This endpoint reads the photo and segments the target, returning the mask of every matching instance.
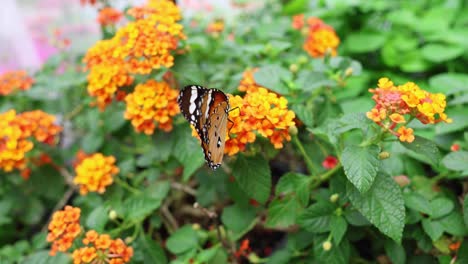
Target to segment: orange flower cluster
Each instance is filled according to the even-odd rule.
[[[133,84],[133,74],[149,74],[154,69],[158,69],[162,67],[172,67],[174,60],[173,53],[177,51],[179,41],[186,38],[183,32],[183,27],[176,22],[181,19],[180,10],[171,0],[149,0],[145,6],[130,9],[127,13],[136,19],[118,30],[112,39],[98,41],[96,45],[89,49],[84,59],[89,70],[88,81],[88,93],[96,98],[98,107],[103,109],[112,101],[119,88]]]
[[[0,168],[7,172],[8,172],[14,169],[25,170],[27,163],[26,154],[33,149],[34,144],[31,140],[31,137],[39,142],[51,145],[55,144],[55,138],[62,128],[59,126],[54,124],[55,120],[55,117],[38,110],[29,112],[25,112],[17,115],[15,110],[10,110],[0,115]]]
[[[304,50],[308,52],[311,57],[318,58],[322,57],[329,52],[333,57],[337,54],[336,50],[340,42],[340,40],[335,31],[332,27],[326,24],[321,20],[319,18],[313,17],[308,18],[306,22],[304,20],[304,15],[302,14],[293,17],[292,27],[295,29],[302,30],[307,34],[306,40],[303,46]]]
[[[0,75],[0,95],[4,95],[2,96],[8,95],[19,90],[28,90],[34,82],[33,78],[27,75],[26,71],[25,71],[19,70],[21,71],[10,71]]]
[[[113,25],[117,23],[122,17],[123,13],[118,10],[111,7],[103,7],[99,12],[98,17],[97,19],[99,24],[103,26]]]
[[[215,21],[209,24],[206,29],[206,32],[215,36],[224,30],[224,22],[221,20],[217,20],[219,21]]]
[[[417,118],[422,124],[433,124],[441,122],[451,123],[452,121],[444,112],[446,105],[445,95],[440,93],[433,94],[422,89],[413,82],[408,82],[402,85],[395,86],[393,82],[387,78],[380,78],[378,82],[378,88],[368,90],[374,94],[372,98],[376,103],[375,107],[367,113],[367,117],[399,138],[400,141],[412,142],[414,139],[413,128],[406,128],[403,124],[408,123],[404,115],[408,115],[412,118]],[[398,124],[402,125],[395,131]]]
[[[128,246],[120,239],[112,240],[109,235],[105,234],[98,234],[95,230],[91,230],[86,233],[83,243],[86,246],[75,250],[72,254],[73,262],[75,264],[94,263],[98,263],[121,264],[129,262],[133,254],[133,248]]]
[[[137,132],[143,132],[149,135],[153,133],[156,127],[155,121],[160,129],[167,132],[172,130],[172,117],[180,112],[177,102],[178,91],[172,88],[165,82],[158,82],[154,80],[150,80],[145,83],[137,85],[134,92],[126,96],[125,100],[127,105],[126,111],[124,115],[125,119],[130,119],[132,124]]]
[[[228,128],[228,139],[225,146],[225,153],[232,155],[244,150],[247,143],[251,143],[255,141],[257,132],[264,137],[269,138],[270,142],[278,149],[283,147],[283,141],[292,139],[289,134],[289,128],[295,125],[294,119],[295,113],[287,108],[287,99],[272,92],[269,92],[266,88],[256,85],[253,76],[254,70],[244,72],[244,79],[240,82],[239,90],[246,91],[245,97],[235,96],[230,96],[230,104],[231,110],[228,117],[233,121],[234,125]]]
[[[47,241],[52,243],[50,255],[54,256],[58,251],[62,252],[66,252],[72,245],[75,239],[81,232],[81,227],[79,221],[81,212],[80,208],[70,206],[66,206],[63,211],[58,211],[53,214],[52,219],[48,227],[49,232],[47,237]]]
[[[116,160],[113,156],[105,156],[100,153],[96,153],[83,159],[75,168],[76,175],[74,179],[75,184],[79,185],[80,189],[80,194],[84,195],[91,192],[105,193],[105,188],[113,183],[113,176],[119,172],[119,168],[114,164]]]

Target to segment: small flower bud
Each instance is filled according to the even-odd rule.
[[[301,35],[303,36],[307,36],[309,33],[309,28],[307,27],[305,27],[301,29]]]
[[[378,156],[380,160],[388,159],[390,157],[390,153],[386,151],[384,151],[380,153],[379,154]]]
[[[454,144],[450,147],[451,151],[455,152],[460,150],[460,145],[455,143],[456,144]]]
[[[308,62],[308,58],[304,55],[301,55],[298,59],[298,63],[300,64],[304,64]]]
[[[250,263],[261,263],[262,261],[256,254],[252,252],[252,254],[251,252],[248,256],[248,259]]]
[[[293,136],[297,135],[298,134],[298,130],[296,126],[294,124],[292,127],[291,125],[288,129],[289,134]]]
[[[335,193],[336,194],[332,194],[330,197],[330,201],[333,203],[336,203],[339,198],[339,194]]]
[[[353,71],[352,67],[348,67],[345,71],[345,76],[347,77],[351,75],[352,75]]]
[[[397,184],[401,187],[404,187],[410,184],[411,182],[409,178],[405,175],[397,175],[399,176],[394,176],[393,178]]]
[[[128,244],[132,243],[134,240],[134,238],[130,236],[131,237],[126,237],[124,240],[125,243]]]
[[[292,73],[296,73],[297,72],[299,68],[297,64],[292,64],[289,66],[289,69]]]
[[[109,219],[113,220],[117,219],[118,215],[116,211],[114,210],[110,210],[110,211],[108,215]]]
[[[192,224],[192,229],[195,230],[200,230],[201,226],[199,225],[201,224],[196,223]]]
[[[322,246],[324,250],[325,251],[329,251],[332,247],[332,243],[329,241],[325,241],[322,245]]]

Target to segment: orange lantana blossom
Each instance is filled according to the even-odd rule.
[[[33,138],[36,142],[54,145],[56,141],[56,137],[62,128],[55,124],[55,117],[39,110],[16,114],[16,110],[11,110],[0,114],[0,169],[1,169],[7,172],[17,169],[21,171],[26,170],[28,159],[25,155],[34,148]]]
[[[48,226],[48,230],[47,241],[52,243],[50,255],[54,256],[58,251],[62,252],[66,252],[72,245],[77,236],[79,236],[82,230],[79,221],[81,212],[80,208],[70,206],[66,206],[64,210],[58,211],[53,214],[52,219]]]
[[[27,74],[26,71],[19,70],[17,71],[9,71],[4,73],[0,75],[0,95],[8,95],[15,92],[19,90],[28,90],[34,82],[34,79]]]
[[[114,25],[118,22],[119,22],[123,15],[124,14],[120,11],[114,8],[110,7],[103,7],[99,12],[98,18],[97,19],[99,23],[103,26]]]
[[[254,70],[244,72],[244,77],[239,86],[239,90],[247,92],[244,97],[238,96],[230,96],[229,100],[231,109],[228,116],[233,123],[232,127],[228,125],[228,135],[225,147],[225,153],[232,155],[244,150],[247,144],[255,141],[257,133],[264,137],[268,138],[275,148],[279,149],[283,147],[284,140],[289,141],[291,138],[289,134],[289,128],[295,125],[294,119],[295,113],[287,108],[287,99],[256,84],[253,78],[253,74]]]
[[[74,264],[97,263],[122,264],[129,262],[133,254],[133,248],[128,246],[120,239],[112,240],[110,236],[106,234],[98,234],[95,230],[91,230],[86,233],[83,243],[86,247],[79,248],[73,251],[72,256]]]
[[[82,159],[82,160],[75,168],[76,175],[74,179],[75,184],[79,185],[80,189],[80,194],[84,195],[91,192],[105,193],[105,188],[113,183],[113,177],[119,172],[119,168],[113,163],[117,162],[113,156],[105,156],[100,153],[96,153]]]
[[[153,133],[157,125],[162,130],[167,132],[172,130],[172,117],[179,113],[179,108],[177,102],[178,90],[173,89],[165,82],[158,82],[154,80],[150,80],[145,83],[136,86],[134,92],[127,95],[125,99],[127,106],[124,118],[132,120],[131,122],[137,132],[143,132],[149,135]]]
[[[181,19],[180,10],[171,0],[148,0],[146,5],[129,9],[126,13],[136,19],[118,30],[113,38],[99,41],[93,47],[89,49],[84,59],[86,66],[89,71],[88,80],[88,92],[91,96],[96,97],[96,103],[100,109],[104,109],[115,97],[118,91],[124,87],[133,84],[134,75],[145,75],[151,73],[153,69],[168,68],[174,64],[173,54],[178,51],[179,40],[185,39],[182,25],[176,22]]]
[[[402,85],[396,86],[389,78],[380,78],[378,82],[378,88],[368,90],[374,94],[372,98],[376,104],[374,108],[367,113],[367,117],[383,128],[399,138],[403,142],[411,142],[415,139],[413,129],[405,126],[410,119],[415,118],[424,124],[433,124],[441,122],[451,123],[453,121],[444,113],[446,105],[446,96],[440,93],[433,94],[422,89],[413,82],[408,82]]]
[[[324,56],[325,54],[329,53],[334,57],[337,53],[336,49],[339,47],[340,40],[335,31],[332,27],[326,24],[320,19],[315,17],[311,17],[304,21],[304,15],[302,14],[293,17],[292,27],[299,30],[303,31],[307,35],[306,40],[303,46],[304,50],[311,56],[315,58],[319,58]]]

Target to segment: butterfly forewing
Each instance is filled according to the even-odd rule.
[[[223,157],[225,142],[229,108],[229,104],[228,97],[222,91],[215,89],[207,89],[201,86],[193,85],[185,87],[180,93],[178,100],[179,106],[183,115],[195,128],[201,140],[201,145],[208,165],[213,169],[217,169],[221,164]]]

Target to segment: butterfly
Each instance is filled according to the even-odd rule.
[[[229,110],[230,110],[229,99],[225,93],[217,89],[210,89],[197,85],[187,85],[180,93],[177,100],[183,116],[187,119],[197,132],[201,140],[201,144],[207,164],[215,171],[220,166],[223,158]]]

